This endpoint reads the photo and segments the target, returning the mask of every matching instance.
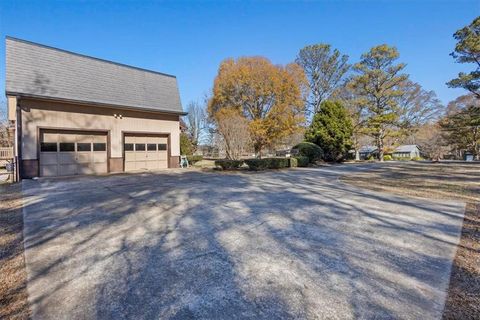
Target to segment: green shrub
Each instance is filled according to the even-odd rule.
[[[190,155],[192,156],[187,156],[188,163],[192,165],[199,161],[203,160],[203,156],[199,155]]]
[[[240,168],[244,162],[243,160],[232,160],[224,159],[222,160],[216,160],[215,162],[215,166],[221,167],[224,170],[231,170]]]
[[[298,150],[298,155],[307,157],[309,159],[309,163],[312,163],[323,158],[323,152],[321,148],[317,145],[313,143],[309,142],[301,142],[292,149],[294,149]]]
[[[414,157],[410,160],[415,161],[420,161],[425,160],[421,157],[417,156],[415,157]]]
[[[297,158],[292,157],[290,158],[289,159],[289,167],[296,167],[298,166],[298,162]]]
[[[187,134],[183,133],[181,133],[180,136],[180,151],[181,155],[192,155],[193,151],[193,145]]]
[[[262,159],[251,159],[245,160],[245,163],[249,166],[250,170],[256,170],[254,171],[269,169],[276,169],[285,168],[289,167],[289,159],[285,158],[266,158]]]
[[[309,158],[305,156],[296,156],[295,158],[297,161],[297,166],[300,167],[307,167],[309,163]]]
[[[385,155],[384,157],[384,161],[392,161],[392,156],[390,155]]]
[[[249,159],[245,160],[245,162],[249,167],[250,170],[254,170],[256,171],[260,170],[264,170],[268,168],[268,164],[267,159]]]
[[[372,155],[369,155],[367,159],[368,161],[372,161],[376,159],[377,158]]]
[[[340,162],[345,158],[352,145],[351,139],[353,130],[351,118],[343,104],[338,101],[323,101],[320,106],[319,111],[315,114],[309,127],[305,133],[305,140],[313,143],[319,146],[323,152],[322,159],[331,162]]]

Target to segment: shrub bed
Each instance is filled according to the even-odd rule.
[[[187,159],[189,163],[190,164],[192,165],[199,161],[203,160],[203,156],[199,155],[191,155],[187,156]]]
[[[296,156],[295,158],[297,161],[297,166],[300,167],[307,167],[309,163],[310,162],[308,157],[304,156]]]
[[[313,143],[309,142],[301,142],[292,149],[297,150],[298,150],[298,154],[299,156],[303,156],[308,158],[310,163],[314,163],[317,160],[319,160],[323,158],[323,152],[321,148],[317,145]]]
[[[224,170],[231,170],[240,168],[244,162],[243,160],[230,160],[224,159],[222,160],[216,160],[215,162],[215,166],[221,167]]]
[[[250,170],[258,171],[258,170],[286,168],[290,166],[290,164],[289,159],[285,158],[265,158],[263,159],[251,159],[245,160],[245,162],[249,167]]]

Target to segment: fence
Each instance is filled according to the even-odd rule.
[[[16,181],[15,177],[16,177],[15,173],[14,162],[14,156],[13,147],[0,147],[0,183],[11,182],[12,182]]]

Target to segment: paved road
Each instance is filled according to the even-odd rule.
[[[34,319],[286,319],[335,319],[372,318],[439,319],[443,308],[451,265],[462,224],[464,203],[410,199],[365,191],[338,183],[338,175],[361,169],[354,166],[339,166],[328,169],[301,169],[260,173],[206,173],[189,171],[149,174],[24,181],[25,204],[24,213],[28,288]]]

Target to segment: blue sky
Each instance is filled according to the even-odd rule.
[[[452,34],[480,14],[480,0],[418,1],[296,1],[281,2],[273,1],[152,1],[15,1],[1,0],[0,5],[0,90],[4,91],[5,63],[4,36],[8,35],[92,56],[176,75],[178,80],[183,106],[193,100],[200,100],[204,94],[210,92],[220,61],[229,57],[259,55],[267,57],[274,63],[285,64],[294,60],[299,49],[306,45],[318,43],[328,43],[350,56],[351,62],[356,62],[362,53],[375,45],[385,43],[396,46],[400,52],[400,61],[407,63],[407,72],[426,89],[435,91],[444,104],[465,92],[447,88],[445,83],[459,72],[470,68],[455,63],[449,55],[455,44]]]

